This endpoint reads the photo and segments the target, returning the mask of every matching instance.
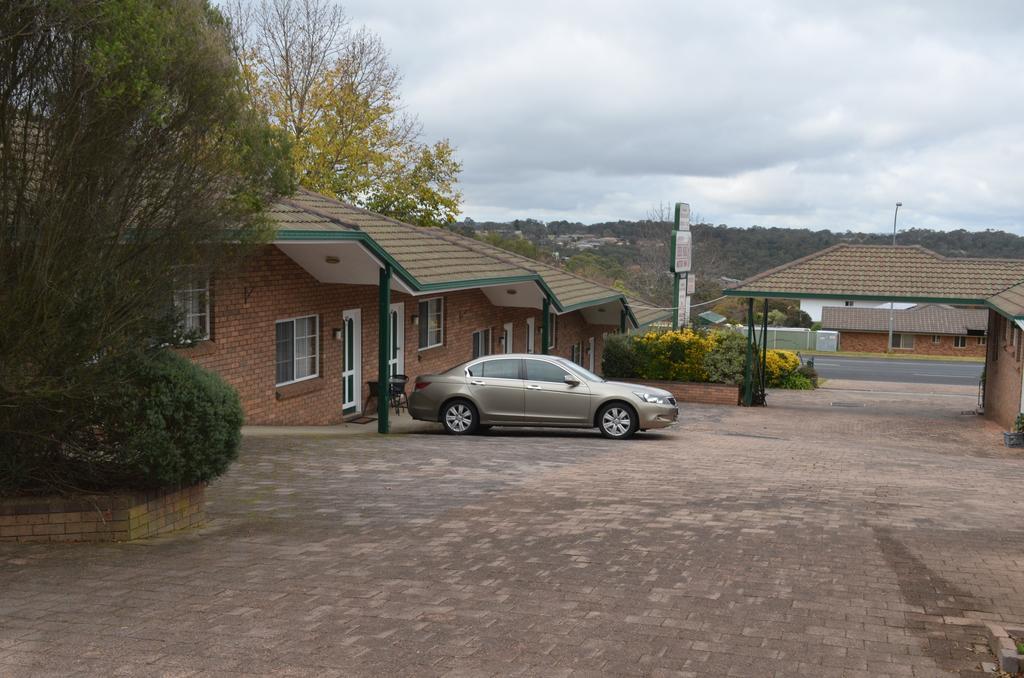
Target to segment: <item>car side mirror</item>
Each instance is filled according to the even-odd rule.
[[[564,376],[564,381],[566,384],[574,387],[579,385],[580,381],[573,376],[568,374]]]

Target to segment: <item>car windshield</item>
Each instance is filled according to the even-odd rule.
[[[567,367],[577,374],[583,377],[588,381],[603,383],[605,380],[601,377],[573,362],[564,358],[560,358],[558,362],[562,363]]]

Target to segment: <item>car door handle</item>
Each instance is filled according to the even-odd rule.
[[[541,385],[533,384],[529,384],[528,383],[527,388],[536,390],[540,390],[542,387]]]
[[[486,385],[486,382],[482,380],[471,380],[470,384],[475,385]]]

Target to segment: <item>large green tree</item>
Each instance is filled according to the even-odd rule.
[[[238,47],[237,56],[253,94],[269,120],[288,134],[293,143],[293,164],[300,182],[306,187],[395,218],[428,226],[451,224],[458,214],[461,196],[456,186],[461,166],[448,139],[425,144],[418,119],[403,110],[399,92],[401,78],[380,38],[365,29],[353,30],[341,7],[330,0],[237,0],[229,5]]]
[[[60,467],[92,460],[101,466],[113,431],[105,430],[104,405],[117,399],[133,376],[124,373],[125,357],[165,346],[177,339],[174,291],[188,279],[201,279],[229,264],[248,244],[260,241],[268,231],[261,214],[271,196],[292,190],[287,141],[252,107],[232,53],[226,22],[205,0],[6,0],[0,7],[0,316],[0,488],[61,485]]]

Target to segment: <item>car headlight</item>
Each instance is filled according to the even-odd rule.
[[[667,404],[667,399],[664,397],[645,392],[634,392],[634,395],[638,397],[643,402],[655,404]]]

